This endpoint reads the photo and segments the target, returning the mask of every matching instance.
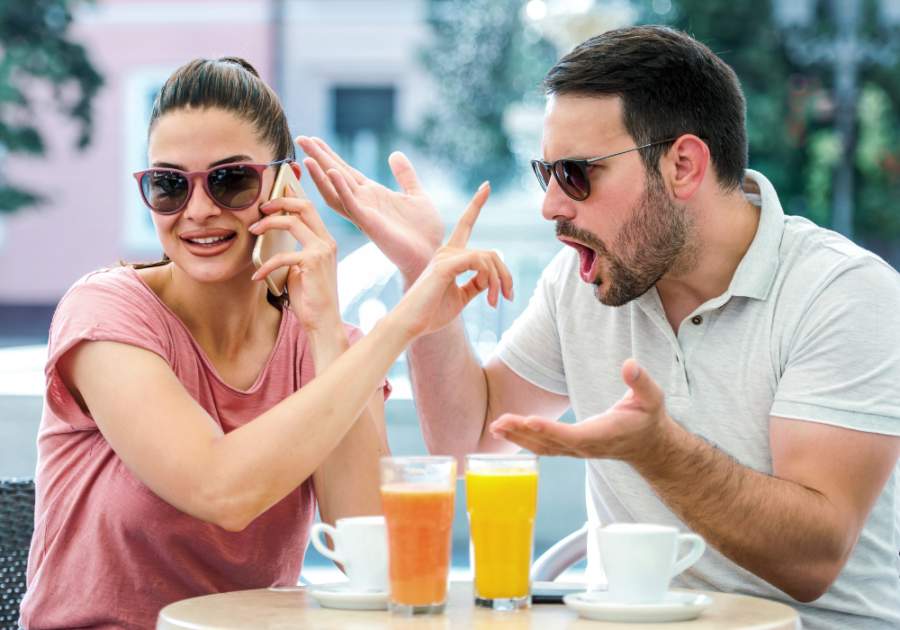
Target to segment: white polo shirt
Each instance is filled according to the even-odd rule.
[[[542,389],[569,397],[578,422],[604,412],[627,391],[620,372],[624,360],[634,356],[664,389],[667,412],[678,423],[742,465],[771,476],[773,469],[769,438],[769,416],[798,419],[886,435],[900,436],[900,277],[887,263],[841,236],[799,217],[785,216],[772,186],[761,174],[747,170],[747,177],[759,184],[762,208],[757,234],[724,295],[704,303],[682,322],[677,337],[668,323],[656,288],[622,307],[605,307],[594,297],[593,286],[580,280],[578,252],[566,246],[546,269],[526,311],[503,336],[496,353],[514,372]],[[900,499],[896,467],[837,583],[819,600],[804,606],[710,548],[698,563],[672,585],[753,595],[786,601],[801,612],[805,629],[900,628]],[[643,522],[666,524],[690,531],[628,463],[610,460],[587,460],[587,512],[594,523]]]

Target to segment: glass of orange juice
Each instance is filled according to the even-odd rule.
[[[531,606],[530,572],[533,549],[533,532],[537,506],[538,474],[538,459],[536,455],[466,455],[466,497],[474,559],[475,587],[475,606],[502,610],[515,610]]]
[[[422,614],[441,614],[445,611],[449,576],[456,475],[456,460],[452,457],[399,457],[381,459],[381,501],[387,528],[388,540],[390,589],[389,610],[396,616],[410,616]]]

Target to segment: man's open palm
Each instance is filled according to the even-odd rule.
[[[301,136],[296,142],[308,156],[303,162],[328,206],[355,224],[400,270],[406,286],[411,285],[429,263],[443,241],[445,230],[444,221],[433,202],[422,187],[410,162],[403,153],[395,152],[388,158],[391,168],[403,192],[396,192],[370,179],[348,165],[321,139]]]

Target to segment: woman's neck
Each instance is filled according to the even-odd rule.
[[[282,313],[267,301],[265,282],[251,282],[252,268],[226,282],[211,284],[199,282],[191,278],[171,262],[167,265],[139,270],[142,277],[165,305],[181,320],[214,363],[218,357],[225,360],[239,356],[248,343],[264,341],[275,342]]]

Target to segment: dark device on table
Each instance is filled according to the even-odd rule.
[[[583,583],[571,582],[534,582],[532,585],[532,604],[562,604],[564,596],[568,594],[585,592],[587,585]]]

